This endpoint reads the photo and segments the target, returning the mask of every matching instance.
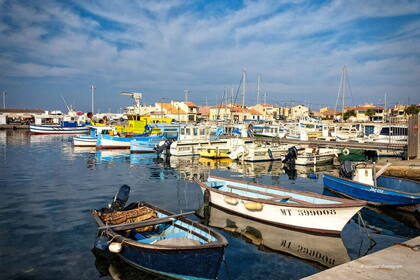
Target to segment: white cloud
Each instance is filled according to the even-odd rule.
[[[224,10],[220,14],[214,11],[192,9],[187,1],[168,1],[116,1],[78,2],[79,9],[50,1],[39,7],[31,7],[16,3],[11,4],[5,13],[11,20],[1,22],[0,35],[2,52],[0,56],[3,65],[9,66],[2,73],[0,83],[6,83],[12,79],[35,77],[41,85],[43,78],[53,77],[78,81],[83,89],[87,77],[97,83],[112,84],[117,88],[146,89],[145,95],[156,96],[180,97],[185,86],[191,88],[197,101],[204,102],[204,98],[213,94],[221,95],[225,85],[237,85],[243,68],[249,72],[249,96],[253,96],[257,72],[262,74],[265,88],[273,101],[293,98],[300,100],[318,99],[327,104],[336,95],[341,67],[347,64],[355,96],[378,96],[391,89],[396,95],[417,97],[420,49],[420,41],[418,32],[419,20],[414,20],[378,37],[374,42],[364,39],[362,29],[356,36],[362,36],[347,43],[343,38],[354,33],[355,23],[361,19],[411,15],[420,13],[419,3],[414,1],[378,1],[365,3],[360,1],[334,1],[319,7],[310,2],[295,1],[291,4],[286,1],[247,1],[241,9]]]

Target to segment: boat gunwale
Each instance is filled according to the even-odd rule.
[[[357,184],[365,186],[371,188],[375,188],[398,193],[402,194],[420,196],[420,192],[418,193],[411,193],[397,190],[388,188],[375,186],[362,183],[345,178],[343,178],[336,176],[325,174],[324,173],[324,177],[327,176],[334,178],[341,179],[339,180],[344,180],[348,182]],[[379,176],[382,177],[386,177],[388,178],[400,180],[413,182],[419,184],[419,183],[414,180],[407,179],[390,176]]]
[[[213,178],[228,181],[240,183],[244,183],[250,185],[254,185],[259,187],[266,188],[283,191],[291,193],[307,195],[307,196],[340,202],[342,204],[317,204],[306,202],[308,203],[295,203],[281,202],[273,201],[269,199],[257,198],[249,197],[229,192],[219,190],[208,186],[204,183],[194,178],[194,181],[202,187],[210,191],[225,195],[230,196],[244,200],[251,201],[279,206],[284,206],[298,208],[304,207],[309,208],[337,208],[358,207],[362,207],[368,204],[364,201],[356,199],[354,200],[325,196],[320,194],[304,191],[290,190],[282,187],[262,184],[250,182],[242,180],[227,178],[216,176],[209,176],[209,178]],[[272,195],[268,191],[267,194]]]
[[[153,244],[142,243],[129,238],[123,236],[111,229],[103,231],[108,235],[114,240],[121,242],[122,245],[126,244],[130,246],[138,249],[147,250],[156,250],[164,252],[175,252],[180,250],[185,251],[208,250],[218,248],[223,248],[227,246],[228,242],[224,236],[210,228],[197,222],[182,216],[176,218],[176,219],[188,224],[208,233],[208,234],[217,239],[214,241],[204,244],[188,246],[172,246]],[[159,212],[169,216],[174,215],[174,213],[158,207],[143,201],[137,203],[137,208],[143,206]],[[99,227],[106,225],[98,215],[97,216],[96,210],[90,210],[96,222]],[[179,227],[179,225],[173,224],[175,225]],[[181,226],[182,229],[186,229],[184,228]]]

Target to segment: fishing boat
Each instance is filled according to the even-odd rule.
[[[152,138],[144,140],[136,139],[134,138],[130,143],[130,152],[133,153],[155,153],[157,145],[162,141],[165,141],[166,139],[154,137],[152,137]]]
[[[412,206],[420,204],[420,183],[412,180],[405,179],[386,176],[381,176],[381,170],[375,175],[372,168],[358,168],[355,170],[348,164],[343,164],[340,170],[342,177],[335,176],[324,174],[323,182],[325,187],[344,196],[352,198],[366,201],[370,204],[377,205]]]
[[[89,129],[89,126],[84,123],[79,123],[76,121],[64,121],[59,125],[39,125],[31,124],[30,127],[30,132],[34,134],[84,134],[88,133]]]
[[[111,131],[115,132],[115,128],[110,126],[104,126],[100,125],[102,126],[93,126],[89,127],[89,135],[80,135],[73,137],[73,145],[77,147],[95,147],[96,145],[98,135],[106,135],[110,133]]]
[[[189,219],[184,216],[195,212],[176,214],[144,202],[135,202],[124,208],[125,203],[128,199],[128,194],[121,193],[122,187],[130,188],[123,185],[110,207],[92,211],[93,216],[99,227],[98,239],[95,243],[95,248],[114,253],[131,265],[147,272],[175,279],[215,279],[218,274],[223,257],[224,249],[228,244],[226,239],[222,235],[203,225]]]
[[[212,204],[245,217],[281,226],[285,226],[301,230],[339,235],[346,223],[367,203],[364,202],[325,196],[316,193],[296,191],[280,187],[221,177],[211,176],[204,182],[195,180],[204,194],[205,200]]]
[[[339,265],[351,261],[341,237],[337,236],[333,236],[313,234],[276,226],[246,218],[233,214],[213,206],[203,206],[196,213],[202,220],[205,225],[218,228],[237,237],[239,236],[254,245],[260,250],[265,251],[273,251],[277,253],[289,255],[301,260],[306,261],[318,268],[324,269]]]
[[[156,141],[156,144],[163,140],[166,140],[166,137],[163,135],[143,136],[139,135],[135,135],[128,137],[117,136],[105,135],[99,135],[97,139],[96,146],[97,149],[130,149],[130,145],[131,141],[135,140],[140,141]]]
[[[338,150],[334,149],[324,148],[315,149],[317,148],[307,148],[302,151],[298,153],[295,163],[297,165],[318,165],[332,163],[334,158],[338,153]]]

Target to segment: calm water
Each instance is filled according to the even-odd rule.
[[[293,189],[306,190],[323,193],[322,178],[308,179],[307,174],[315,171],[303,168],[286,175],[280,163],[241,164],[226,162],[205,161],[189,157],[164,161],[153,156],[131,155],[123,151],[96,152],[89,149],[73,149],[69,136],[39,136],[17,131],[0,131],[0,263],[1,279],[116,279],[155,279],[151,276],[140,272],[118,261],[97,258],[90,252],[98,230],[89,209],[103,207],[110,201],[121,184],[131,185],[130,201],[144,200],[175,212],[199,209],[202,201],[201,193],[197,185],[189,180],[194,177],[205,179],[209,173],[238,177],[253,181],[280,185]],[[204,221],[223,234],[230,241],[225,253],[226,261],[221,268],[219,279],[297,279],[317,272],[326,268],[384,248],[413,236],[419,235],[419,219],[415,216],[391,212],[386,215],[377,210],[362,210],[362,216],[366,226],[359,226],[361,220],[356,215],[346,226],[340,238],[328,238],[310,235],[279,228],[272,228],[213,209],[207,209]],[[325,167],[316,171],[324,172],[333,167]]]

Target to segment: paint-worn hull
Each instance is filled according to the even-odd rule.
[[[96,136],[76,136],[78,137],[73,137],[73,145],[77,147],[94,147],[96,146],[97,138]]]

